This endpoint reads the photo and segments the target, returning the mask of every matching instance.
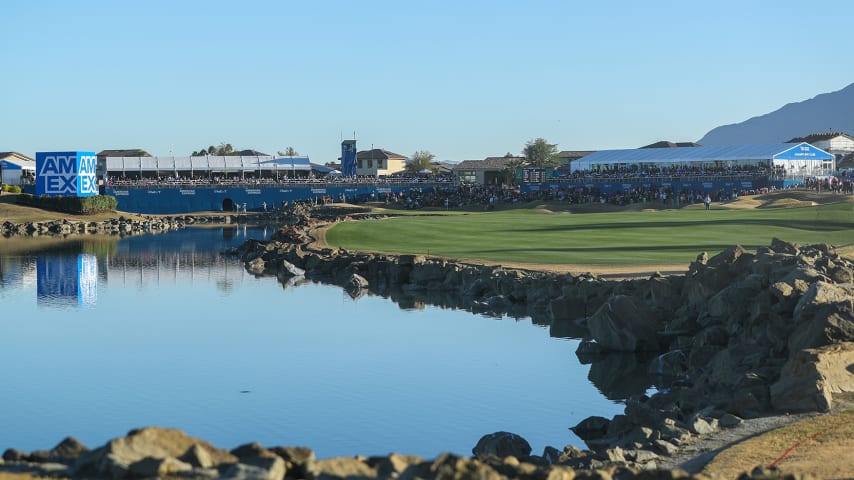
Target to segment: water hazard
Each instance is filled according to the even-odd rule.
[[[137,427],[153,425],[178,428],[228,450],[244,443],[311,447],[319,457],[387,454],[394,451],[431,458],[446,451],[467,455],[482,435],[503,430],[523,435],[539,455],[545,446],[583,445],[567,428],[590,415],[610,416],[622,412],[621,400],[649,388],[644,365],[631,357],[611,357],[609,363],[581,364],[575,354],[578,342],[555,329],[533,324],[530,319],[492,318],[417,301],[400,304],[373,294],[354,299],[339,287],[307,282],[284,285],[274,278],[250,276],[236,259],[220,255],[223,249],[272,232],[243,228],[187,229],[162,235],[65,241],[26,238],[0,239],[0,324],[4,386],[0,391],[0,448],[48,449],[70,434],[92,448]]]

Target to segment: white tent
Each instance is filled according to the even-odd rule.
[[[35,162],[26,160],[20,160],[12,157],[0,160],[0,183],[11,185],[21,185],[23,176],[35,176]]]

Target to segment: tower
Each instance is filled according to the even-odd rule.
[[[348,176],[352,177],[356,176],[356,139],[351,140],[343,140],[341,144],[341,171],[343,176]]]

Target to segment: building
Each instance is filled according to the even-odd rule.
[[[356,156],[356,175],[365,176],[384,176],[402,172],[406,169],[406,165],[408,158],[402,155],[382,149],[377,148],[369,150],[359,151]]]
[[[152,157],[146,150],[135,148],[137,149],[109,149],[101,151],[96,154],[98,158],[115,157]]]
[[[845,133],[839,132],[828,132],[826,133],[817,133],[811,134],[805,137],[800,137],[789,140],[787,143],[798,143],[805,142],[825,151],[835,155],[839,161],[847,155],[854,153],[854,137]]]
[[[513,174],[508,175],[507,170],[515,164],[520,164],[525,161],[525,157],[521,157],[506,155],[502,157],[488,157],[482,160],[465,160],[459,163],[454,167],[453,171],[459,182],[465,184],[492,185],[497,185],[512,182]]]
[[[35,178],[36,164],[35,160],[25,155],[15,152],[0,152],[0,183],[8,185],[13,185],[32,184]]]
[[[683,170],[728,171],[765,168],[769,171],[773,170],[792,178],[799,178],[829,174],[835,171],[835,156],[806,142],[796,144],[789,143],[754,145],[653,148],[597,151],[572,163],[571,172],[586,171],[597,173],[629,171],[668,171]]]

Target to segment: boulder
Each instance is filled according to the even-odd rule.
[[[844,284],[838,285],[825,282],[817,282],[801,297],[794,310],[794,319],[797,326],[789,337],[788,344],[790,352],[796,352],[806,348],[818,347],[840,342],[854,341],[854,284]]]
[[[346,479],[350,480],[371,479],[376,478],[377,474],[376,469],[359,459],[346,457],[337,457],[334,458],[316,461],[311,466],[311,470],[308,478],[316,480],[331,480]]]
[[[529,456],[532,450],[530,444],[521,436],[508,432],[501,431],[485,435],[480,439],[472,450],[473,456],[486,455],[494,455],[501,458],[508,456],[513,456],[517,458],[521,458]]]
[[[265,271],[266,267],[266,263],[263,258],[259,256],[251,260],[246,263],[246,268],[248,272],[254,275],[262,275]]]
[[[131,465],[148,457],[157,459],[174,458],[181,456],[196,444],[205,449],[210,455],[213,465],[236,462],[237,458],[226,451],[218,449],[206,442],[189,436],[180,430],[155,427],[132,430],[126,437],[111,440],[102,447],[84,453],[78,458],[73,467],[74,476],[98,476],[121,477],[127,474]]]
[[[284,273],[290,274],[292,276],[305,276],[305,270],[298,267],[292,263],[288,261],[283,259],[281,262],[283,274]]]
[[[346,282],[345,287],[349,290],[355,290],[357,291],[369,288],[369,283],[366,278],[356,273],[352,273],[349,277]]]
[[[599,416],[590,416],[583,420],[573,427],[570,428],[579,438],[585,441],[590,440],[595,440],[603,438],[607,435],[609,425],[612,420]]]
[[[820,348],[806,349],[798,352],[784,365],[778,381],[771,386],[770,391],[772,404],[775,409],[783,411],[828,411],[832,406],[832,394],[844,392],[854,392],[854,373],[851,368],[854,363],[854,342],[845,342]]]
[[[191,472],[194,466],[171,457],[162,458],[146,457],[130,465],[128,471],[131,476],[147,478],[173,476],[186,472]]]
[[[606,349],[617,351],[656,351],[660,349],[657,332],[662,329],[660,324],[642,303],[626,295],[614,295],[591,316],[588,321],[588,327],[594,340]]]
[[[230,465],[223,473],[220,477],[221,479],[236,480],[284,480],[286,473],[286,469],[284,460],[276,455],[272,457],[253,457],[248,461],[243,459],[238,463]]]
[[[664,377],[676,377],[684,375],[687,371],[688,363],[688,357],[683,351],[676,349],[657,356],[649,365],[647,369],[647,374],[656,375]]]

